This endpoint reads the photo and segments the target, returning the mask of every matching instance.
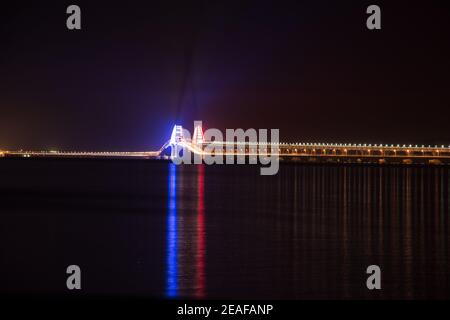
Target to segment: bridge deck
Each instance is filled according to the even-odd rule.
[[[320,159],[327,159],[327,161],[346,162],[365,162],[382,161],[393,162],[399,161],[403,162],[407,161],[427,163],[450,163],[450,147],[441,146],[383,145],[330,144],[292,143],[279,143],[275,144],[261,143],[234,143],[217,141],[197,144],[184,140],[178,144],[196,154],[207,155],[232,155],[236,156],[278,155],[283,159],[307,159],[313,161]],[[74,158],[159,158],[163,153],[164,149],[170,147],[170,143],[165,143],[161,149],[156,151],[126,152],[112,152],[108,151],[102,152],[64,151],[0,151],[0,157],[51,157]]]

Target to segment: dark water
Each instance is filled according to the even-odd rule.
[[[256,166],[175,166],[164,162],[111,160],[65,160],[1,159],[0,164],[0,294],[69,294],[66,288],[66,266],[76,263],[82,270],[82,295],[166,297],[311,299],[318,298],[402,298],[450,298],[450,278],[449,169],[442,167],[393,167],[282,165],[279,174],[271,177],[260,175]],[[382,272],[382,291],[369,291],[366,287],[366,267],[373,264],[380,265]]]

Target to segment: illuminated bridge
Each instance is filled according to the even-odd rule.
[[[259,155],[278,155],[281,160],[312,163],[373,163],[382,164],[386,163],[409,164],[450,164],[450,146],[412,145],[403,145],[335,143],[295,143],[281,142],[273,143],[269,142],[265,143],[234,142],[220,141],[205,141],[201,125],[195,126],[192,138],[184,136],[182,126],[174,126],[171,138],[159,150],[153,151],[131,152],[90,152],[68,151],[0,151],[0,157],[21,157],[25,158],[36,157],[81,158],[131,158],[154,159],[169,159],[182,150],[188,150],[193,153],[201,156],[210,155],[254,156]],[[170,156],[166,154],[170,148]]]
[[[166,143],[162,148],[171,147],[172,151],[172,158],[179,148],[187,149],[196,154],[203,155],[213,154],[218,155],[236,155],[253,156],[261,154],[266,155],[276,154],[283,160],[303,162],[360,163],[376,163],[380,164],[387,163],[410,164],[416,163],[425,164],[450,164],[450,146],[412,145],[361,144],[329,143],[291,143],[287,142],[271,143],[260,143],[217,141],[205,141],[203,137],[203,133],[201,125],[194,127],[194,133],[192,139],[185,139],[183,136],[183,131],[181,126],[175,126],[173,130],[171,140]],[[210,153],[204,150],[215,150]]]
[[[71,151],[27,151],[22,150],[18,151],[0,151],[0,157],[21,157],[25,158],[38,157],[48,157],[71,158],[146,158],[157,157],[160,155],[160,151],[137,152],[93,152]]]

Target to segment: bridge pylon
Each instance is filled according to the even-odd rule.
[[[182,142],[184,138],[183,135],[183,127],[180,125],[175,125],[172,131],[171,138],[169,144],[169,145],[171,149],[171,158],[173,159],[179,157],[179,153],[181,149],[183,149],[181,145],[180,147],[180,142]]]
[[[194,121],[194,131],[192,139],[192,143],[195,145],[203,145],[204,141],[204,136],[202,128],[202,121],[197,121]]]

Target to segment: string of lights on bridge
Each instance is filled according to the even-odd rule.
[[[204,144],[232,145],[269,145],[292,146],[300,146],[323,147],[360,147],[367,148],[365,147],[382,148],[414,148],[443,149],[450,149],[450,144],[449,146],[441,145],[442,146],[435,145],[434,147],[430,145],[427,146],[423,145],[411,145],[402,144],[404,145],[396,144],[398,145],[390,144],[369,144],[335,143],[319,143],[283,142],[261,142],[253,143],[255,142],[227,141],[213,141],[209,142],[204,142]]]

